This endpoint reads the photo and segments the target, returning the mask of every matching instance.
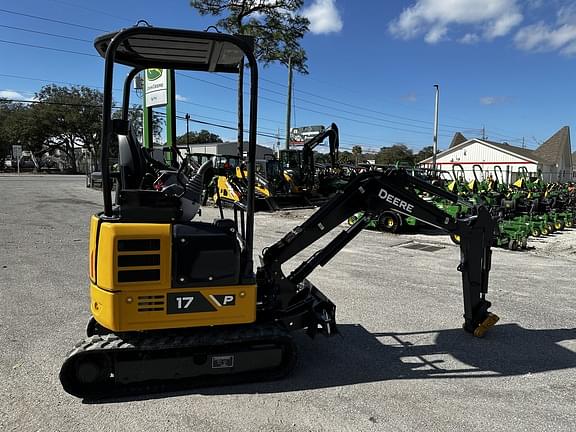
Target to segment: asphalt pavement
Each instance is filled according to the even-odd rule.
[[[87,273],[88,222],[91,215],[101,209],[102,193],[86,188],[83,176],[0,175],[0,414],[0,431],[391,431],[576,431],[576,230],[564,231],[544,239],[530,240],[529,250],[513,252],[495,248],[488,297],[501,321],[481,340],[462,331],[462,299],[460,274],[457,270],[459,250],[446,235],[424,234],[393,235],[365,230],[329,263],[312,274],[310,280],[336,304],[340,335],[333,338],[297,336],[299,360],[293,376],[281,381],[199,389],[184,392],[92,402],[69,396],[61,387],[57,375],[67,351],[83,337],[89,316]],[[257,213],[255,247],[257,251],[272,243],[310,216],[312,209],[273,214]],[[287,267],[294,266],[321,245],[316,245],[306,254],[298,254]],[[203,218],[209,219],[218,214],[214,208],[204,208]],[[413,249],[414,244],[425,244],[436,248]]]

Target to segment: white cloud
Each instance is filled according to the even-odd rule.
[[[467,33],[467,34],[463,36],[460,40],[461,43],[466,44],[472,44],[477,43],[480,39],[480,38],[477,34],[473,33]]]
[[[175,97],[177,101],[183,101],[185,102],[189,100],[185,97],[181,95],[177,94],[176,93],[176,97]]]
[[[503,36],[507,34],[522,21],[523,17],[516,0],[417,0],[415,5],[404,10],[399,17],[390,23],[388,28],[391,34],[401,39],[411,39],[423,35],[426,42],[433,44],[447,39],[452,26],[465,27],[466,35],[457,39],[465,43],[470,43],[481,37],[488,40]]]
[[[555,24],[554,26],[541,22],[521,28],[516,34],[514,40],[517,47],[526,51],[537,51],[541,52],[548,51],[558,51],[562,54],[569,56],[576,55],[576,4],[572,4],[558,10]]]
[[[448,30],[447,27],[443,26],[435,26],[429,31],[428,32],[425,37],[425,41],[431,44],[434,44],[443,40]]]
[[[0,98],[15,100],[23,100],[27,99],[23,94],[16,91],[8,90],[0,90]]]
[[[485,96],[480,98],[480,103],[483,105],[494,105],[503,103],[507,102],[508,98],[504,96]]]
[[[316,34],[321,34],[336,33],[341,31],[343,27],[343,23],[341,17],[334,0],[314,0],[313,3],[302,11],[302,15],[309,19],[310,23],[309,28],[310,32]]]

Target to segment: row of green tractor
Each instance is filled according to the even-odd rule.
[[[437,197],[430,197],[430,201],[453,217],[464,217],[470,214],[476,206],[482,205],[488,208],[496,223],[494,238],[494,246],[516,250],[527,248],[528,237],[542,237],[567,228],[572,228],[576,222],[576,185],[572,183],[545,183],[540,174],[531,177],[525,168],[520,168],[514,182],[509,185],[504,182],[502,169],[496,166],[493,172],[485,173],[479,165],[473,165],[474,180],[467,182],[463,166],[456,164],[451,173],[443,171],[434,175],[422,173],[424,177],[458,196],[458,203]],[[390,210],[372,218],[367,228],[394,233],[413,231],[419,227],[419,223],[414,217],[402,215]],[[349,223],[353,223],[363,215],[357,214],[350,218]],[[450,236],[453,242],[459,243],[458,235],[454,234]]]

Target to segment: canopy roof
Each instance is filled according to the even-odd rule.
[[[121,34],[121,39],[115,53],[115,62],[140,69],[155,68],[165,68],[217,72],[238,73],[240,61],[246,52],[251,50],[253,45],[253,38],[244,36],[235,37],[227,34],[150,27],[133,27],[127,30],[105,34],[96,38],[94,45],[99,54],[104,58],[109,45],[117,35]]]

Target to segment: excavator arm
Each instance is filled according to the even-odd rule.
[[[324,130],[304,143],[302,149],[302,160],[303,174],[309,184],[307,186],[311,186],[314,180],[315,171],[314,154],[313,150],[320,144],[324,142],[326,138],[328,138],[329,144],[331,167],[335,167],[338,159],[339,139],[339,132],[336,124],[332,123],[329,127]]]
[[[329,139],[329,147],[332,168],[337,164],[339,145],[339,132],[336,124],[332,123],[329,127],[307,141],[303,145],[303,159],[311,166],[313,166],[313,150],[327,138]]]
[[[491,258],[491,249],[494,223],[487,209],[478,206],[475,215],[457,220],[419,196],[422,191],[456,202],[458,197],[408,174],[402,170],[395,169],[384,172],[369,172],[357,176],[342,193],[337,195],[302,224],[294,229],[274,244],[263,251],[261,259],[262,264],[258,271],[258,285],[262,293],[261,301],[269,306],[271,310],[283,311],[288,321],[292,318],[289,311],[297,309],[299,303],[308,301],[310,296],[319,296],[313,303],[317,305],[325,303],[324,307],[314,307],[320,331],[333,332],[335,328],[334,306],[305,279],[318,266],[324,266],[369,223],[370,218],[386,210],[392,210],[407,216],[412,216],[425,223],[460,236],[461,260],[458,269],[462,274],[464,305],[464,329],[480,337],[487,328],[496,322],[497,317],[487,312],[491,304],[484,298],[487,292]],[[282,265],[359,211],[365,214],[356,223],[333,238],[328,244],[302,263],[288,275],[283,274]]]

